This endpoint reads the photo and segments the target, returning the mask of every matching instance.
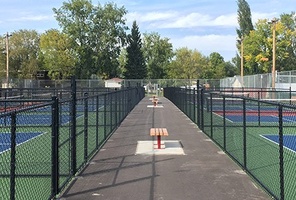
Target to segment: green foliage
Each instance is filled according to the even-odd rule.
[[[292,70],[291,63],[295,63],[295,54],[293,44],[295,45],[295,29],[291,30],[291,27],[295,26],[295,20],[292,15],[284,15],[284,17],[279,20],[274,27],[268,20],[260,20],[256,23],[255,30],[251,31],[249,35],[244,38],[244,57],[246,62],[244,66],[246,74],[270,73],[271,72],[273,56],[273,30],[275,26],[276,40],[276,70],[280,71],[287,70]]]
[[[12,35],[9,39],[9,69],[10,77],[28,78],[32,78],[36,73],[40,66],[38,58],[39,48],[39,39],[40,37],[36,30],[20,30],[12,33]]]
[[[244,36],[249,34],[250,32],[250,31],[254,30],[253,23],[252,25],[252,20],[251,11],[248,3],[244,0],[239,0],[237,1],[238,9],[237,13],[238,15],[238,19],[239,29],[237,29],[237,33],[239,38],[243,38]]]
[[[249,35],[252,30],[253,32],[254,28],[252,22],[251,10],[250,9],[249,4],[245,1],[247,0],[238,0],[237,3],[238,6],[237,15],[238,20],[239,28],[236,29],[237,34],[238,38],[237,44],[237,48],[240,55],[239,57],[238,53],[234,59],[233,59],[235,64],[237,68],[240,68],[241,66],[241,55],[242,57],[241,47],[242,43],[247,35]]]
[[[203,71],[202,76],[203,78],[208,79],[220,79],[226,77],[232,77],[237,74],[238,74],[238,68],[230,62],[225,62],[223,57],[217,52],[214,52],[209,55],[209,56],[207,64]]]
[[[124,77],[127,79],[143,79],[147,77],[147,71],[143,54],[142,50],[142,46],[141,37],[138,26],[134,20],[132,27],[131,32],[131,33],[128,37],[128,46],[126,50],[127,50],[127,62],[125,67],[126,71],[125,70]]]
[[[73,49],[78,53],[78,60],[76,68],[76,75],[81,78],[89,78],[93,74],[97,74],[104,78],[109,78],[118,76],[119,72],[118,63],[118,58],[122,46],[124,45],[126,37],[125,30],[127,30],[123,17],[126,13],[125,7],[117,8],[116,4],[109,3],[104,6],[99,5],[97,6],[92,5],[90,0],[72,0],[68,2],[64,2],[62,7],[58,9],[52,9],[56,15],[56,18],[63,30],[63,32],[70,36],[74,42],[73,45]]]
[[[76,62],[77,62],[77,55],[75,51],[70,47],[73,43],[72,39],[68,35],[61,33],[57,30],[52,29],[47,31],[43,34],[42,34],[40,38],[40,55],[42,55],[44,67],[44,69],[48,70],[50,78],[54,80],[60,78],[60,74],[64,78],[68,78],[74,75]]]
[[[171,64],[169,68],[169,72],[168,73],[170,78],[179,79],[195,79],[200,78],[203,76],[202,74],[206,68],[207,62],[207,58],[201,54],[201,53],[196,50],[191,50],[187,48],[183,48],[177,49],[175,53],[175,57]]]
[[[147,75],[149,79],[160,79],[167,78],[167,71],[170,63],[173,56],[173,53],[172,44],[170,43],[168,38],[161,38],[159,34],[157,33],[153,33],[147,34],[148,33],[144,34],[143,51],[145,60],[147,67],[147,71],[148,71]]]

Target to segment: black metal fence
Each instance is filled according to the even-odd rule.
[[[295,199],[296,192],[296,107],[293,96],[294,92],[288,91],[268,91],[270,96],[274,97],[269,101],[266,99],[261,99],[262,95],[266,98],[266,91],[252,89],[251,92],[241,91],[236,91],[232,93],[221,91],[213,91],[202,88],[195,90],[169,87],[164,89],[164,96],[170,100],[186,114],[207,135],[222,149],[233,159],[265,190],[275,199]],[[284,96],[285,100],[276,99]],[[253,96],[248,95],[253,94]]]
[[[52,199],[64,189],[78,172],[82,170],[93,155],[100,149],[123,120],[139,101],[144,97],[145,93],[144,88],[140,87],[129,88],[125,88],[115,91],[95,94],[86,92],[81,96],[77,94],[76,81],[72,81],[70,98],[66,99],[61,99],[54,95],[49,99],[0,99],[0,123],[1,127],[0,136],[0,199]]]

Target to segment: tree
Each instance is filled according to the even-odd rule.
[[[147,77],[147,71],[143,54],[142,49],[141,35],[139,31],[138,24],[137,26],[136,21],[134,21],[132,26],[131,33],[128,37],[127,58],[126,70],[124,74],[125,78],[128,79],[143,79]]]
[[[209,59],[209,65],[207,69],[209,69],[213,71],[212,76],[210,77],[206,77],[209,78],[216,79],[225,77],[226,76],[225,63],[224,59],[219,53],[215,52],[214,52],[210,54]]]
[[[49,75],[51,79],[59,79],[61,74],[63,78],[67,78],[73,75],[75,71],[75,67],[77,60],[76,58],[77,56],[76,52],[71,48],[73,41],[66,34],[62,33],[55,29],[52,29],[45,32],[47,33],[42,34],[40,38],[40,52],[42,55],[44,65],[43,68],[49,71]]]
[[[252,18],[250,8],[248,3],[244,0],[239,0],[237,1],[238,9],[237,13],[238,15],[238,19],[239,29],[236,29],[237,33],[239,38],[243,38],[244,36],[249,34],[250,32],[250,31],[254,30],[254,28],[252,22]]]
[[[58,9],[53,9],[57,20],[65,33],[71,37],[72,41],[74,41],[73,46],[78,55],[78,63],[76,67],[76,75],[81,78],[89,78],[93,74],[97,74],[104,78],[110,78],[118,75],[119,71],[118,66],[118,58],[121,48],[125,44],[126,35],[125,30],[127,30],[123,17],[126,13],[125,7],[117,8],[116,4],[109,3],[104,6],[99,5],[95,6],[91,4],[90,0],[71,0],[68,2],[64,2],[62,7]]]
[[[238,8],[237,12],[238,18],[237,16],[239,26],[236,30],[239,40],[237,42],[237,46],[240,56],[238,55],[235,57],[234,62],[239,70],[240,68],[241,55],[242,57],[241,52],[241,46],[244,39],[254,28],[252,23],[252,19],[251,12],[249,5],[245,0],[238,0],[237,2]]]
[[[260,20],[256,23],[255,30],[251,31],[248,37],[244,38],[244,46],[245,58],[246,62],[244,66],[248,74],[269,73],[271,72],[273,56],[273,31],[274,25],[270,23],[269,24],[267,19]],[[288,65],[287,60],[290,56],[292,57],[294,56],[289,54],[289,49],[291,49],[293,31],[286,28],[284,24],[279,21],[275,25],[276,31],[276,70],[280,71],[280,70],[285,68],[286,65]]]
[[[36,30],[20,30],[12,33],[12,35],[9,40],[9,69],[10,77],[27,78],[31,78],[39,69],[40,64],[38,59],[39,47],[39,39],[40,37]]]
[[[289,41],[289,45],[283,47],[280,51],[285,51],[287,54],[282,61],[277,63],[278,65],[279,63],[280,67],[278,70],[286,70],[286,71],[295,69],[296,63],[296,50],[295,52],[296,46],[296,16],[295,12],[291,12],[291,14],[282,14],[280,17],[280,21],[283,26],[284,26],[284,30],[283,33],[286,34],[282,37],[286,40]]]
[[[161,38],[159,34],[157,33],[153,33],[147,34],[148,33],[144,34],[143,48],[143,52],[145,60],[147,67],[147,77],[150,79],[162,79],[167,77],[167,73],[168,67],[173,56],[172,44],[170,43],[168,38]]]
[[[203,73],[207,64],[207,58],[201,54],[201,53],[196,50],[191,50],[185,47],[176,50],[174,59],[170,65],[168,72],[168,74],[170,78],[179,79],[197,79],[202,77],[202,73]]]

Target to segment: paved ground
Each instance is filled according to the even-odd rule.
[[[169,101],[161,96],[160,100],[162,108],[147,107],[152,102],[146,97],[135,108],[128,116],[97,155],[93,158],[86,169],[78,176],[64,193],[60,199],[63,200],[111,200],[260,200],[271,199],[263,190],[259,188],[253,183],[251,178],[242,171],[237,164],[226,155],[177,108]],[[180,141],[185,155],[169,154],[162,155],[158,154],[136,154],[139,141],[146,142],[151,142],[152,138],[148,135],[151,127],[162,128],[167,128],[169,135],[165,140],[170,141]]]

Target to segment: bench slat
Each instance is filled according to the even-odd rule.
[[[151,128],[150,131],[150,136],[168,136],[168,132],[166,128]]]

